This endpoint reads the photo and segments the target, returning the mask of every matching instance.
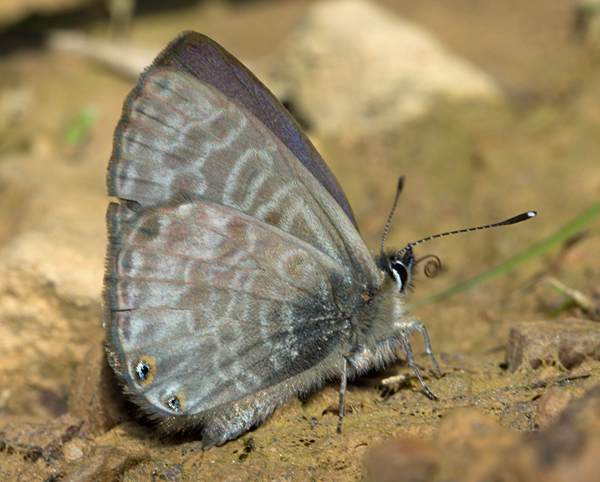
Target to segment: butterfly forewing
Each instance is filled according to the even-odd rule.
[[[157,206],[184,200],[205,199],[237,209],[286,231],[313,245],[353,272],[353,281],[364,286],[376,276],[376,270],[371,268],[370,255],[352,223],[329,194],[283,143],[252,114],[211,87],[188,74],[165,67],[158,67],[148,72],[129,102],[115,140],[117,145],[109,169],[109,193],[121,198],[136,201],[143,207]]]
[[[129,123],[128,112],[143,86],[145,76],[153,76],[158,69],[165,68],[178,72],[186,72],[199,81],[219,91],[229,100],[236,103],[255,116],[275,136],[282,141],[293,154],[322,185],[337,202],[356,227],[356,223],[350,205],[341,187],[317,151],[290,114],[277,100],[273,95],[248,69],[216,43],[207,37],[194,32],[186,32],[173,41],[157,58],[152,66],[144,75],[126,104],[126,110],[116,134]],[[120,158],[120,145],[116,141],[114,157]],[[165,120],[162,116],[157,120]],[[192,99],[181,99],[187,101]]]

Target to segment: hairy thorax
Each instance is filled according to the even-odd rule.
[[[397,357],[396,353],[399,345],[398,333],[395,327],[406,317],[404,294],[399,293],[396,285],[390,278],[385,276],[377,294],[365,303],[353,318],[350,355],[348,359],[351,367],[358,373],[363,373],[372,368],[379,368],[394,361]]]

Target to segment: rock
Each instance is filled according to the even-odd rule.
[[[121,480],[124,473],[141,462],[149,459],[149,456],[143,452],[130,452],[119,448],[103,446],[96,446],[90,455],[70,469],[63,480],[66,482],[85,482],[90,481],[107,482],[111,482],[115,480]]]
[[[284,45],[271,72],[270,86],[283,98],[288,100],[299,114],[319,133],[334,133],[341,129],[363,132],[373,132],[395,130],[400,122],[411,120],[427,112],[436,98],[497,100],[500,96],[499,90],[490,77],[448,50],[426,31],[365,0],[333,0],[314,4]]]
[[[50,478],[61,473],[61,468],[66,458],[64,453],[68,452],[72,455],[73,451],[65,450],[67,446],[76,447],[83,453],[88,445],[87,441],[82,438],[83,424],[67,415],[53,419],[43,424],[33,423],[16,419],[8,423],[0,419],[0,480],[54,480]]]
[[[529,438],[525,438],[498,462],[496,467],[485,480],[542,480],[550,482],[565,482],[575,480],[579,482],[590,482],[598,480],[598,474],[600,470],[600,460],[598,456],[600,449],[600,385],[588,391],[585,396],[570,403],[560,417],[546,428]]]
[[[480,480],[481,474],[485,474],[493,467],[501,453],[514,445],[520,439],[517,434],[501,426],[497,419],[492,416],[474,408],[461,408],[453,411],[444,419],[435,438],[439,452],[445,455],[445,459],[442,464],[441,472],[455,474],[449,480],[473,481]]]
[[[76,461],[83,457],[84,453],[83,452],[83,443],[79,440],[74,440],[64,445],[63,452],[66,463],[71,463]]]
[[[387,441],[371,449],[365,457],[365,464],[368,480],[379,482],[449,480],[471,481],[486,480],[479,477],[491,471],[504,451],[513,449],[520,439],[519,435],[502,427],[494,417],[472,408],[462,408],[454,410],[444,418],[435,436],[429,441],[405,437],[395,440]]]
[[[95,435],[103,434],[120,423],[132,420],[134,414],[138,411],[125,397],[113,371],[106,360],[103,344],[99,343],[91,348],[75,373],[69,391],[69,413],[85,422],[86,430]]]
[[[126,44],[121,40],[111,40],[99,39],[79,32],[65,31],[55,31],[48,35],[48,46],[56,51],[79,55],[96,62],[119,75],[136,82],[141,72],[152,63],[158,52],[152,49],[141,48]]]
[[[365,464],[367,475],[367,480],[374,482],[392,482],[396,481],[413,482],[424,482],[432,480],[438,469],[437,461],[441,456],[432,444],[413,437],[407,437],[399,439],[387,441],[372,449],[366,455]]]
[[[439,429],[436,439],[438,445],[442,451],[460,450],[471,453],[485,452],[513,444],[516,436],[501,426],[496,419],[474,408],[462,408],[455,410],[445,417]]]
[[[523,366],[536,369],[544,365],[555,365],[559,364],[568,369],[574,368],[580,364],[587,358],[600,360],[600,325],[596,322],[569,318],[561,321],[544,321],[519,323],[511,328],[506,354],[506,363],[509,370],[514,371]]]
[[[91,344],[100,342],[103,336],[101,325],[101,296],[105,243],[104,215],[106,203],[99,177],[97,192],[82,179],[80,169],[56,163],[52,183],[45,183],[39,172],[46,172],[40,165],[47,160],[42,156],[29,155],[25,157],[4,158],[0,168],[0,184],[17,199],[10,212],[2,212],[11,228],[5,234],[5,239],[0,248],[0,351],[3,355],[0,373],[6,391],[0,398],[0,410],[15,414],[27,414],[31,416],[56,417],[66,411],[66,392],[77,363],[83,359]]]
[[[550,425],[563,411],[574,397],[574,393],[561,387],[551,387],[542,394],[537,403],[536,421],[539,427],[544,428]]]
[[[600,385],[588,391],[583,397],[571,401],[563,412],[537,433],[522,435],[501,426],[493,417],[474,409],[457,409],[444,418],[437,433],[430,441],[403,439],[386,442],[368,452],[365,462],[371,481],[434,480],[455,480],[463,482],[502,481],[528,481],[565,482],[572,481],[591,482],[596,480],[600,465],[598,455],[600,448]],[[548,408],[556,400],[554,406],[562,410],[567,398],[559,389],[547,391],[545,404]]]
[[[10,24],[15,23],[25,18],[30,15],[37,14],[50,14],[62,11],[71,10],[76,7],[89,5],[93,3],[97,3],[97,0],[29,0],[25,1],[17,0],[5,0],[0,3],[0,28]]]
[[[564,482],[575,480],[582,482],[591,482],[597,480],[600,469],[600,460],[597,455],[600,448],[600,385],[588,391],[584,396],[571,402],[558,418],[538,433],[528,436],[524,436],[512,446],[497,454],[494,467],[479,477],[464,480],[542,480],[550,482]]]

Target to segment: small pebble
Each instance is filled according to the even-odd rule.
[[[76,439],[71,441],[64,445],[63,450],[64,457],[66,462],[73,462],[79,459],[83,456],[83,443],[79,440]]]

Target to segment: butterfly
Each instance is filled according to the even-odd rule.
[[[109,234],[104,296],[107,358],[128,395],[149,418],[156,420],[167,433],[199,429],[204,447],[224,444],[258,425],[291,397],[315,391],[329,380],[340,379],[340,422],[343,416],[346,380],[395,361],[401,349],[426,393],[433,397],[415,363],[410,338],[415,332],[423,338],[426,352],[437,369],[426,326],[406,314],[405,298],[415,267],[414,242],[395,252],[372,255],[360,235],[350,204],[332,173],[290,114],[252,73],[214,41],[198,33],[184,32],[168,45],[143,74],[125,102],[117,128],[107,177],[108,193],[119,200],[110,204],[106,215]],[[532,216],[525,214],[502,223],[511,224]],[[394,206],[403,185],[400,181]]]

